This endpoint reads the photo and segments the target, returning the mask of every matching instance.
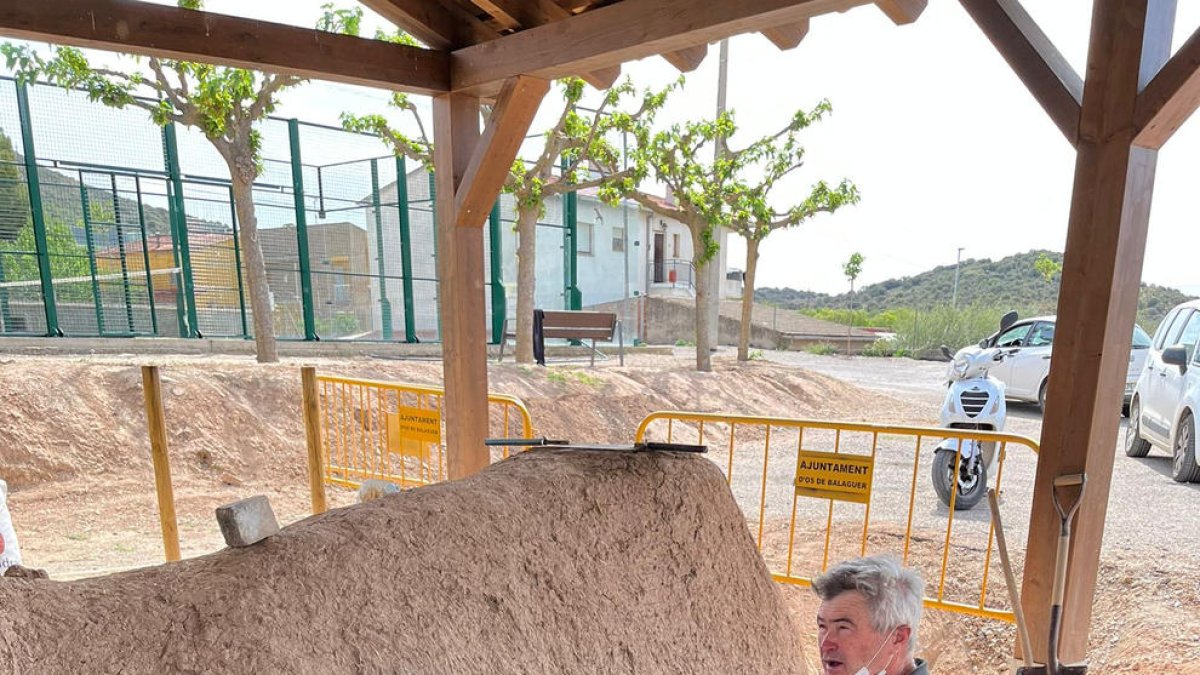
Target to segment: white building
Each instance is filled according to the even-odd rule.
[[[594,191],[581,191],[577,198],[577,277],[584,307],[645,295],[694,296],[693,248],[690,233],[684,224],[658,215],[630,200],[615,207],[602,203]],[[407,175],[415,326],[420,340],[436,340],[438,335],[435,236],[429,175],[421,168]],[[404,326],[401,248],[396,183],[380,188],[380,232],[375,231],[376,214],[370,205],[367,209],[369,259],[373,274],[378,274],[380,262],[387,282],[380,284],[378,275],[371,278],[371,302],[378,307],[385,298],[390,304],[394,337],[403,340]],[[544,309],[561,309],[567,306],[565,262],[564,195],[548,197],[537,233],[537,266],[536,307]],[[508,318],[515,318],[517,267],[514,199],[509,195],[501,195],[501,275],[506,294]],[[721,297],[740,297],[740,282],[721,284]],[[726,253],[723,241],[719,258],[722,279],[726,278]],[[491,282],[490,257],[484,254],[484,284]],[[489,323],[491,315],[491,292],[485,287]],[[485,253],[492,244],[485,225]],[[383,260],[378,255],[382,244]]]

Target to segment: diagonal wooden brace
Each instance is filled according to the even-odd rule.
[[[543,79],[522,75],[505,80],[486,128],[475,149],[455,195],[458,226],[482,227],[505,181],[543,98],[549,89],[550,83]]]

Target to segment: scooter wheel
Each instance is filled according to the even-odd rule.
[[[956,481],[954,476],[957,453],[944,450],[935,452],[931,475],[934,489],[942,503],[949,507],[951,502],[951,485],[957,487],[957,494],[954,499],[954,507],[956,511],[969,510],[981,501],[987,490],[987,472],[983,462],[976,462],[974,470],[969,473],[964,467],[959,466],[959,474]]]

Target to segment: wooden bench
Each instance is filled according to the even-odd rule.
[[[533,339],[535,357],[540,365],[545,365],[544,342],[546,338],[591,341],[590,366],[594,367],[596,354],[608,358],[596,348],[597,341],[610,342],[616,341],[619,346],[619,364],[624,366],[624,347],[620,321],[615,313],[605,312],[559,310],[535,310]],[[510,336],[516,338],[515,333],[510,333],[508,328],[509,324],[506,319],[505,332],[505,339],[501,342],[500,359],[503,360],[504,346]]]

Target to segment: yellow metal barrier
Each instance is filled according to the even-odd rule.
[[[929,465],[922,480],[922,457],[932,463],[935,446],[947,437],[995,442],[996,451],[988,479],[1004,503],[1006,534],[1010,542],[1023,540],[1029,512],[1038,443],[1020,435],[937,428],[671,411],[651,413],[638,427],[635,441],[656,440],[709,444],[711,458],[721,466],[776,582],[808,586],[812,578],[840,559],[884,552],[896,553],[905,564],[919,569],[927,582],[926,607],[1012,622],[1014,617],[1005,592],[998,556],[993,556],[994,535],[985,499],[972,510],[957,511],[942,504],[933,490]],[[865,496],[855,504],[853,493],[843,492],[839,500],[808,496],[822,491],[799,486],[826,482],[811,475],[810,468],[834,466],[841,461],[842,471],[865,476]],[[1008,446],[1025,447],[1033,452],[1011,460],[1008,456]],[[989,597],[989,579],[1000,574],[1001,588]],[[1006,468],[1018,478],[1004,483]]]
[[[320,375],[306,378],[306,388],[316,388],[305,396],[317,400],[318,406],[306,405],[306,416],[317,415],[316,425],[308,420],[310,479],[312,483],[314,513],[324,510],[323,487],[320,482],[356,489],[366,479],[381,479],[404,487],[422,485],[445,480],[447,471],[442,415],[444,390],[438,387]],[[533,432],[530,412],[520,399],[502,394],[489,394],[490,437],[531,438]],[[493,460],[508,456],[510,447],[503,446],[493,449]],[[314,459],[321,464],[319,471],[312,466]]]

